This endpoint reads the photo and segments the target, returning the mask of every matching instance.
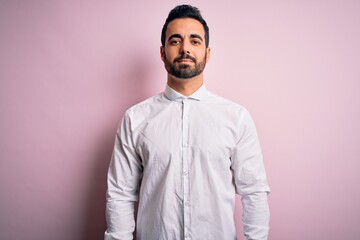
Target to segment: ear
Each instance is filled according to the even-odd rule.
[[[211,48],[208,47],[206,50],[206,61],[207,63],[210,59]]]
[[[160,46],[160,55],[163,62],[164,62],[165,58],[165,50],[163,46]]]

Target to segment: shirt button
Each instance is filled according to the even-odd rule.
[[[184,237],[187,239],[189,239],[191,237],[187,234],[186,233]]]
[[[183,171],[183,176],[187,176],[189,172],[187,171]]]
[[[191,206],[190,201],[186,201],[185,204],[185,206],[190,207]]]

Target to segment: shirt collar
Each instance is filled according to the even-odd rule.
[[[189,96],[185,96],[173,89],[167,85],[166,86],[165,91],[164,93],[166,97],[172,101],[181,101],[184,99],[192,99],[200,101],[201,100],[205,98],[208,94],[208,92],[204,84],[201,87],[191,95]]]

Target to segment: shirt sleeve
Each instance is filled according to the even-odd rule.
[[[134,205],[138,198],[138,192],[142,170],[140,157],[137,154],[135,150],[131,133],[130,120],[128,114],[125,114],[117,131],[114,148],[108,171],[108,178],[107,183],[108,187],[107,192],[106,212],[107,228],[105,232],[105,240],[126,240],[133,239],[133,233],[135,228],[134,211]]]
[[[242,196],[243,214],[242,218],[243,222],[244,234],[247,240],[266,240],[268,237],[270,213],[267,200],[267,196],[270,191],[270,189],[267,183],[266,175],[260,146],[255,126],[248,111],[245,110],[240,120],[240,135],[238,141],[231,157],[232,163],[231,167],[233,172],[236,192]]]

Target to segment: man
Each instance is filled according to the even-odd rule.
[[[105,233],[105,239],[132,239],[135,227],[134,212],[134,203],[138,201],[138,211],[136,225],[136,238],[143,240],[197,239],[206,240],[232,240],[237,238],[233,216],[235,193],[242,195],[244,232],[247,239],[267,239],[269,218],[267,195],[269,191],[260,148],[254,124],[246,109],[230,101],[214,95],[205,88],[203,80],[203,71],[210,57],[209,38],[209,29],[197,8],[187,5],[181,5],[173,9],[169,14],[162,31],[160,53],[168,74],[165,92],[141,102],[127,110],[118,129],[113,155],[108,171],[107,212],[108,229]]]

